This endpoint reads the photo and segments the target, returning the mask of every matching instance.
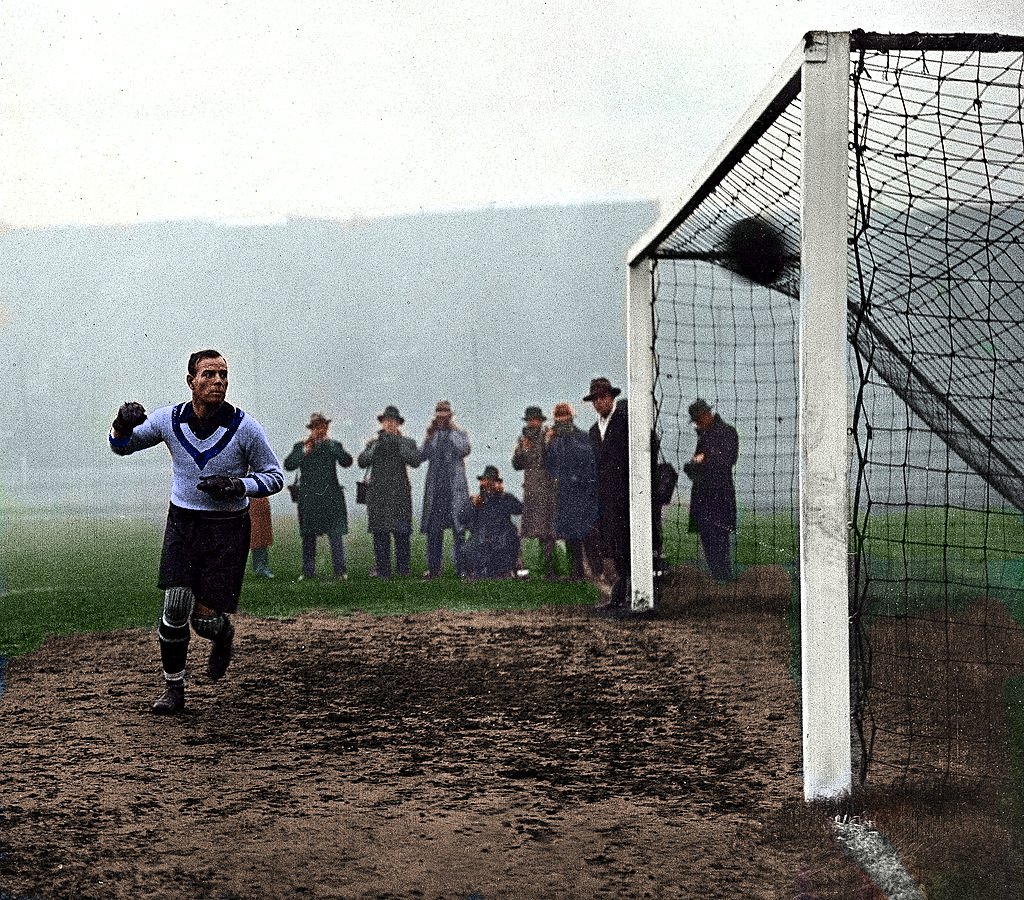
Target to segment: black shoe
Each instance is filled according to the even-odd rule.
[[[226,672],[232,658],[233,648],[233,640],[235,633],[233,624],[229,620],[219,635],[213,640],[207,668],[208,677],[214,681],[220,680]]]
[[[165,681],[165,691],[152,705],[152,713],[159,715],[174,715],[182,711],[185,706],[185,694],[184,679],[174,681]]]

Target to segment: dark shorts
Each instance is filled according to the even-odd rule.
[[[168,513],[159,573],[158,587],[163,590],[173,587],[191,587],[198,604],[229,614],[237,609],[248,556],[251,526],[248,509],[240,513],[214,513],[189,510],[171,505]]]

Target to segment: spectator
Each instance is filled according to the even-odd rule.
[[[737,510],[733,470],[738,458],[738,435],[736,429],[719,417],[705,400],[697,398],[689,407],[689,414],[698,435],[694,456],[682,467],[692,482],[690,508],[690,530],[698,532],[702,548],[712,575],[719,582],[730,581],[733,576],[732,544],[731,535],[737,529]]]
[[[523,509],[520,531],[521,539],[535,538],[539,541],[546,578],[551,579],[555,578],[554,553],[556,541],[553,529],[553,522],[555,511],[556,486],[553,478],[544,466],[543,451],[544,436],[543,429],[546,418],[539,406],[528,406],[524,414],[525,425],[515,447],[512,458],[513,468],[524,473],[523,492]]]
[[[388,578],[392,573],[392,540],[394,545],[395,570],[399,576],[408,576],[410,572],[410,554],[412,523],[411,486],[407,469],[420,465],[420,457],[414,440],[401,434],[400,427],[405,421],[395,406],[389,404],[377,418],[381,426],[376,437],[370,440],[358,458],[358,466],[369,469],[367,492],[368,529],[373,537],[375,563],[374,572],[379,577]]]
[[[504,492],[504,485],[498,469],[490,464],[479,477],[479,493],[465,500],[460,517],[468,526],[471,535],[463,548],[464,570],[470,578],[502,578],[514,576],[520,547],[520,537],[511,517],[523,513],[523,504],[515,497]]]
[[[616,399],[621,392],[619,388],[613,387],[606,377],[591,380],[589,393],[582,400],[592,403],[599,420],[589,430],[596,460],[600,514],[598,526],[592,538],[593,557],[608,561],[613,572],[610,606],[623,609],[628,601],[628,581],[630,573],[629,470],[629,434],[627,401]]]
[[[583,544],[598,520],[597,474],[593,446],[587,434],[574,426],[572,407],[567,403],[558,403],[553,410],[554,425],[545,431],[544,464],[556,483],[556,503],[553,528],[556,537],[565,541],[571,560],[571,580],[582,580],[586,577],[583,562]]]
[[[250,548],[253,573],[261,577],[271,579],[275,576],[269,566],[269,548],[273,542],[273,533],[270,500],[265,497],[251,497],[249,505],[251,525]]]
[[[298,493],[298,513],[300,533],[302,537],[302,579],[314,578],[316,567],[316,544],[318,535],[327,535],[329,540],[334,574],[336,578],[347,578],[344,543],[344,537],[348,531],[347,507],[344,491],[337,478],[337,466],[344,468],[351,466],[353,459],[341,443],[328,437],[330,421],[321,413],[313,413],[307,425],[310,435],[303,441],[296,443],[284,462],[285,469],[289,471],[299,470]]]
[[[424,578],[436,578],[441,574],[442,568],[444,530],[453,531],[452,557],[456,575],[462,575],[461,556],[465,526],[460,520],[460,514],[469,495],[464,459],[471,451],[467,432],[454,424],[451,404],[444,399],[436,404],[434,417],[427,430],[419,458],[428,463],[420,530],[427,535],[427,571]]]

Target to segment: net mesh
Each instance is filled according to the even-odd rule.
[[[942,785],[961,778],[998,781],[1006,776],[1006,680],[1020,671],[1024,651],[1018,622],[1024,620],[1024,385],[1022,320],[1024,185],[1023,65],[1021,52],[948,46],[923,37],[913,49],[856,49],[851,56],[851,135],[848,321],[851,391],[851,676],[861,779]],[[665,454],[681,468],[694,449],[686,406],[702,396],[739,429],[741,457],[735,472],[740,509],[737,563],[780,562],[797,569],[797,334],[799,292],[801,101],[796,91],[655,248],[655,412]],[[782,231],[789,265],[770,289],[739,278],[722,248],[731,224],[754,215]],[[670,562],[697,561],[698,543],[688,529],[685,479],[678,503],[668,513],[665,533]]]

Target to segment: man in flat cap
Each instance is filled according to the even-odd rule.
[[[437,578],[442,572],[444,530],[453,531],[452,557],[456,575],[462,576],[461,552],[465,536],[465,525],[461,520],[461,510],[469,495],[464,458],[470,454],[471,448],[467,432],[454,423],[451,402],[442,399],[436,404],[434,417],[428,427],[420,453],[421,460],[428,463],[421,520],[421,531],[427,535],[427,578]]]

